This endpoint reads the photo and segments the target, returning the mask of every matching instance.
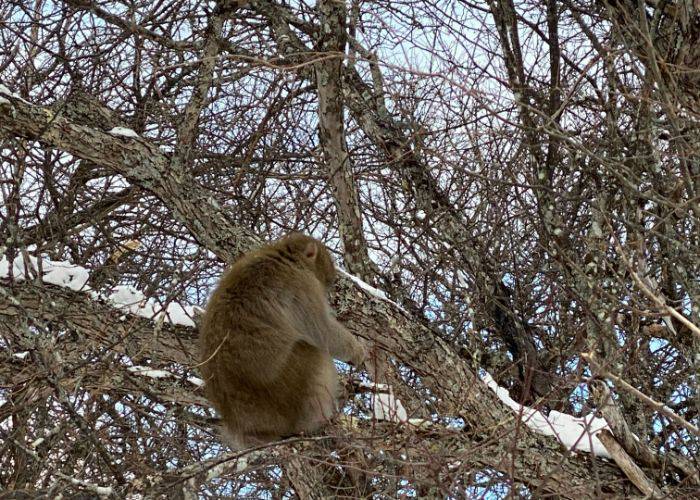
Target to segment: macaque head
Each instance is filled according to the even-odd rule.
[[[315,239],[300,233],[292,233],[279,240],[278,245],[285,247],[291,253],[300,256],[314,272],[319,281],[327,287],[331,287],[337,276],[337,272],[329,251],[323,243]]]

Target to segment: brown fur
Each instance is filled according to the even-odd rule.
[[[335,281],[336,273],[330,254],[322,243],[305,235],[294,233],[276,242],[244,255],[225,273],[207,305],[200,329],[200,352],[206,395],[221,415],[233,446],[239,448],[269,442],[283,437],[316,430],[334,415],[339,394],[338,379],[331,357],[356,364],[362,363],[366,356],[365,348],[333,317],[326,298],[327,288]]]

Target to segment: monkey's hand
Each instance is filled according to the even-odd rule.
[[[351,357],[349,361],[352,365],[356,367],[360,367],[365,361],[368,357],[368,349],[362,341],[355,341],[353,344],[353,352]]]

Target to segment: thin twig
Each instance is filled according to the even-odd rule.
[[[602,367],[598,362],[594,360],[594,355],[591,353],[582,353],[581,357],[591,364],[595,372],[602,376],[610,379],[616,383],[618,387],[630,392],[647,405],[665,416],[670,420],[697,436],[700,436],[700,429],[678,415],[665,405],[654,400],[631,385],[620,377],[613,374]]]

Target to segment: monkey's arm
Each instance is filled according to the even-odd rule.
[[[332,357],[341,361],[348,362],[356,366],[360,366],[367,358],[367,351],[362,342],[358,340],[341,324],[336,319],[329,315],[327,319],[327,347],[329,352]]]
[[[334,358],[357,365],[361,364],[367,356],[365,347],[341,324],[334,318],[326,298],[324,289],[315,280],[301,293],[297,293],[289,303],[289,312],[288,316],[301,336],[301,340],[329,353]]]
[[[363,344],[339,322],[335,319],[329,307],[326,305],[323,312],[316,317],[311,321],[306,321],[306,334],[302,339],[318,348],[327,352],[334,358],[358,366],[367,358],[367,351]]]

